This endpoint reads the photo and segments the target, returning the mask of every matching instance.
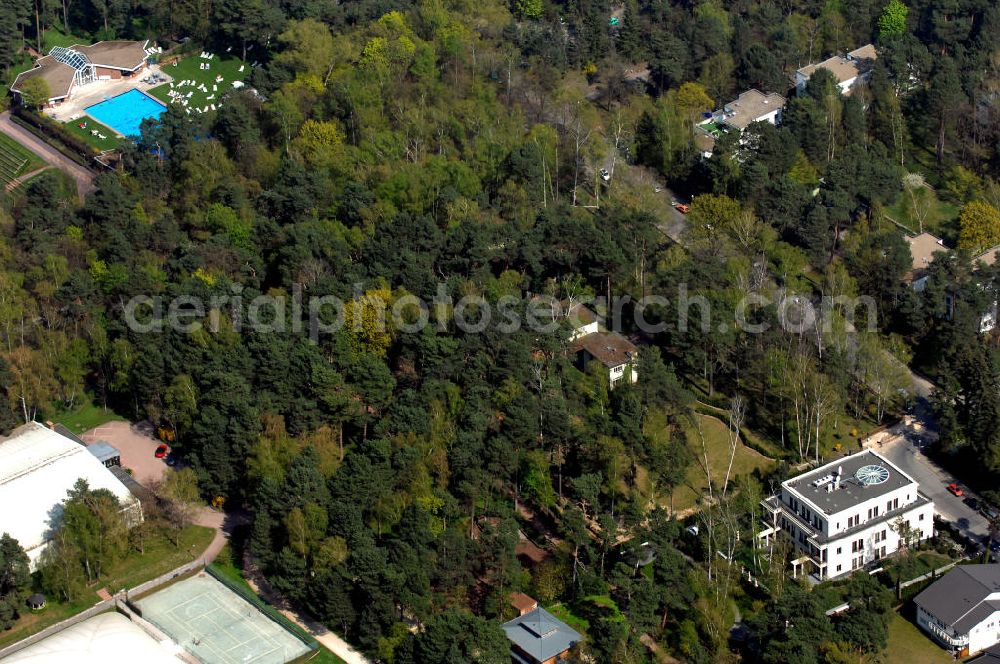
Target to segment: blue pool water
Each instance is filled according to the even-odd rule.
[[[163,104],[136,89],[132,89],[127,92],[108,99],[84,109],[86,113],[102,124],[106,125],[123,136],[138,136],[140,132],[140,126],[142,121],[147,118],[157,118],[167,109]]]

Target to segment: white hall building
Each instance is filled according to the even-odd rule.
[[[759,535],[766,545],[782,531],[794,545],[793,575],[810,574],[821,580],[842,576],[892,554],[900,547],[899,523],[907,523],[912,530],[912,544],[933,536],[934,503],[921,493],[916,481],[876,452],[866,451],[834,461],[782,483],[780,493],[763,500],[765,528]]]

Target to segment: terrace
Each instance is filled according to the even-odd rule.
[[[163,67],[162,72],[169,75],[172,80],[149,90],[149,94],[165,104],[175,104],[184,107],[188,114],[209,113],[221,107],[220,99],[226,92],[243,86],[244,79],[249,75],[251,67],[238,58],[230,56],[213,54],[209,59],[198,54]]]

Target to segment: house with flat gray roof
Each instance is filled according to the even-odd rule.
[[[543,608],[538,607],[504,624],[503,628],[511,644],[511,656],[513,664],[553,664],[564,659],[565,655],[581,640],[581,635]]]
[[[976,654],[1000,642],[1000,564],[963,565],[957,566],[915,597],[918,625],[927,632],[941,645],[962,657]]]
[[[934,503],[921,493],[916,481],[875,451],[868,450],[835,460],[782,483],[780,492],[762,501],[765,512],[765,527],[758,536],[768,545],[773,537],[783,535],[791,540],[795,553],[792,563],[793,575],[810,574],[819,580],[839,577],[869,566],[903,548],[933,536]]]

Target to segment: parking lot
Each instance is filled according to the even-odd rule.
[[[154,453],[160,442],[153,434],[152,426],[147,422],[133,424],[126,421],[114,421],[102,425],[82,434],[81,438],[88,444],[103,440],[109,443],[120,451],[122,466],[132,471],[134,479],[147,487],[161,480],[167,468],[166,463],[161,459],[155,458]]]
[[[989,524],[985,518],[962,501],[970,495],[967,489],[959,480],[939,466],[925,454],[923,447],[928,444],[921,437],[908,433],[888,440],[873,449],[893,463],[919,483],[921,492],[934,502],[936,511],[942,519],[955,525],[963,535],[985,544],[989,536]],[[958,483],[965,492],[965,496],[959,497],[952,495],[947,488],[950,483]]]

